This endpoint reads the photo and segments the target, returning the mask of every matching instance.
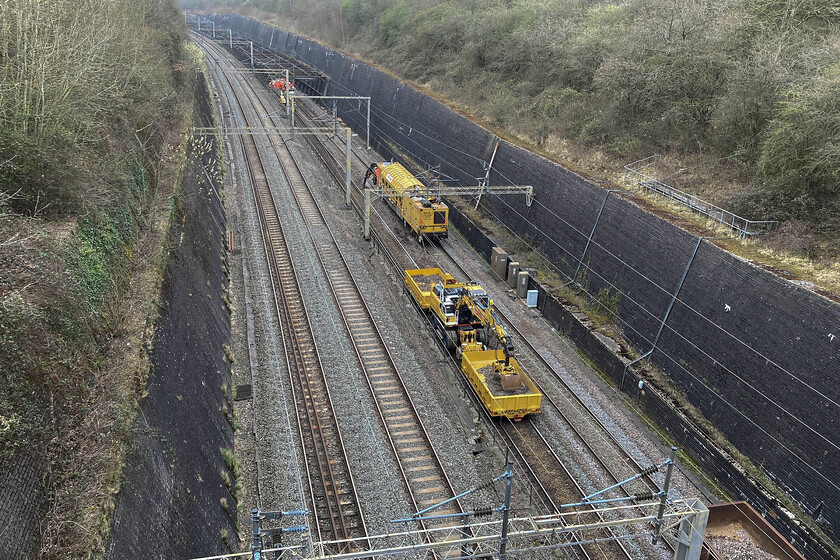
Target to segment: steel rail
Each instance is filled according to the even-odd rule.
[[[636,460],[624,447],[577,393],[549,363],[503,310],[497,307],[498,314],[505,321],[505,326],[513,331],[517,337],[517,341],[521,341],[528,349],[530,353],[527,359],[536,359],[539,363],[560,385],[564,392],[567,399],[571,400],[586,417],[586,420],[592,422],[599,433],[620,457],[622,462],[628,462],[633,465],[634,471],[616,475],[606,462],[592,447],[588,438],[584,436],[562,407],[555,400],[550,393],[545,391],[538,380],[532,377],[532,380],[543,395],[556,411],[573,430],[590,453],[615,483],[644,470],[645,466],[640,465]],[[659,487],[649,474],[639,479],[644,481],[649,491],[657,491]],[[444,246],[443,250],[452,262],[464,275],[469,276]],[[629,497],[629,492],[622,488]]]
[[[521,341],[527,347],[531,354],[530,358],[536,358],[539,362],[561,386],[569,399],[573,401],[587,418],[594,423],[600,435],[605,436],[614,451],[622,456],[622,461],[629,461],[635,468],[633,472],[629,472],[624,476],[619,477],[596,450],[592,446],[589,441],[564,410],[555,400],[550,393],[545,391],[539,381],[527,370],[522,362],[520,353],[520,365],[541,393],[543,397],[561,417],[590,455],[613,483],[617,483],[622,480],[640,472],[644,469],[616,439],[613,435],[581,398],[551,366],[513,322],[501,309],[496,307],[498,314],[504,320],[506,328],[510,328],[517,336],[517,341]],[[441,250],[465,278],[470,276],[445,247],[441,246]],[[649,491],[655,492],[659,490],[659,486],[653,480],[650,475],[646,475],[639,480],[643,480]],[[543,439],[547,448],[558,463],[562,464],[561,460],[556,454],[540,432],[538,436]],[[620,490],[627,498],[633,495],[629,490],[622,486]],[[627,557],[631,557],[622,542],[618,542]],[[580,487],[581,497],[588,495]],[[533,428],[539,432],[538,428],[532,424]],[[665,541],[668,548],[672,546]]]
[[[399,240],[395,234],[375,208],[371,207],[371,211],[376,214],[384,231],[384,235],[374,228],[370,230],[376,244],[385,249],[384,253],[395,271],[401,270],[395,254],[399,254],[408,262],[416,266],[412,257]],[[343,184],[345,180],[345,172],[338,159],[343,158],[343,154],[338,156],[327,147],[327,142],[321,137],[307,137],[306,140],[319,156],[338,184]],[[353,188],[351,192],[351,202],[359,216],[363,215],[363,190],[358,181],[353,180],[351,171],[351,184]],[[305,118],[314,118],[314,111],[317,106],[311,101],[307,101],[299,105],[299,114],[305,115]],[[367,168],[367,163],[351,145],[351,150],[356,159],[362,163],[363,173]],[[338,145],[338,137],[331,137],[330,145],[339,150],[345,147]]]
[[[534,473],[534,468],[530,463],[544,457],[546,453],[534,453],[530,462],[522,453],[525,440],[530,436],[525,432],[530,429],[539,439],[543,447],[543,451],[547,450],[549,455],[575,487],[576,495],[565,493],[561,496],[555,496],[562,500],[583,498],[587,495],[574,476],[556,453],[535,424],[527,420],[516,426],[510,420],[506,425],[503,418],[501,432],[508,444],[513,446],[522,458],[523,463],[529,464],[527,471]],[[585,438],[545,391],[540,386],[533,376],[525,371],[551,405],[558,411],[568,427],[594,458],[607,472],[612,479],[617,482],[598,455],[588,444]],[[470,277],[453,256],[441,245],[441,251],[461,273],[465,277]],[[493,421],[471,389],[467,391],[476,407],[484,411],[486,419]],[[633,558],[621,541],[616,541],[619,555],[629,560]],[[555,472],[545,467],[545,477],[549,480],[551,485],[556,485],[553,479]],[[511,324],[509,319],[497,308],[497,312],[504,318],[507,326]],[[539,486],[544,487],[539,475],[533,474],[532,480],[540,481]],[[554,504],[555,495],[549,494],[549,502],[556,508]],[[591,557],[586,549],[580,547],[587,558]],[[606,560],[615,559],[615,555],[605,556]],[[456,360],[452,357],[455,367],[461,368]],[[519,444],[514,440],[519,437]],[[603,551],[597,551],[603,556]],[[508,429],[508,425],[515,427]],[[521,338],[521,333],[516,331]],[[527,428],[520,429],[523,425]]]
[[[282,334],[283,353],[286,363],[289,364],[290,340],[282,327],[283,307],[279,286],[279,278],[276,270],[271,261],[271,250],[268,243],[268,236],[263,222],[261,218],[258,222],[260,228],[263,247],[269,267],[269,279],[271,286],[276,316]],[[303,464],[306,474],[306,481],[309,494],[309,499],[315,512],[315,490],[312,483],[314,477],[310,471],[310,465],[304,445],[303,429],[300,417],[296,414],[296,425],[298,429],[298,435],[304,457]],[[250,164],[245,142],[243,138],[242,143],[242,154],[246,161],[246,167],[253,191],[258,179],[262,182],[266,181],[265,174],[261,167]],[[238,102],[235,92],[231,88],[229,81],[218,72],[220,78],[225,80],[230,96],[234,102]],[[319,523],[314,523],[318,542],[322,541],[321,528]],[[291,371],[287,368],[290,383],[294,386],[294,379]],[[203,43],[198,37],[193,36],[193,40],[199,43]],[[244,115],[240,107],[239,112],[244,120]],[[257,205],[258,213],[261,211]]]
[[[366,533],[364,521],[331,398],[303,298],[299,280],[286,243],[282,225],[266,176],[259,151],[253,138],[247,136],[243,143],[251,177],[261,223],[269,250],[268,255],[273,272],[277,277],[280,287],[279,294],[287,327],[283,330],[293,351],[291,361],[287,360],[291,375],[296,374],[300,394],[294,391],[298,408],[307,420],[299,419],[299,425],[304,449],[314,451],[314,462],[322,485],[317,489],[311,486],[312,469],[307,466],[312,492],[313,509],[322,521],[318,526],[320,535],[324,519],[337,540],[364,537]],[[229,78],[222,73],[237,104],[244,107]],[[309,430],[300,429],[304,422]],[[306,454],[310,462],[313,458],[311,454]]]
[[[506,433],[503,437],[519,458],[520,467],[534,483],[542,499],[549,504],[551,509],[556,511],[557,507],[551,497],[551,493],[546,489],[541,478],[535,471],[530,461],[525,458],[525,454],[522,450],[522,439],[518,445],[512,434]],[[326,142],[319,137],[307,137],[307,141],[312,145],[334,177],[337,183],[341,184],[344,179],[343,169],[339,168],[337,157],[323,149]],[[383,246],[387,256],[390,252],[387,245],[394,243],[398,245],[401,252],[409,258],[413,266],[417,266],[408,252],[386,223],[382,220],[390,236],[391,242]],[[563,470],[570,481],[576,488],[581,497],[585,495],[566,467],[549,447],[549,450]],[[406,266],[398,263],[396,258],[391,256],[392,265],[397,270],[402,271]],[[584,558],[591,558],[585,547],[580,547],[579,551],[583,554]],[[355,189],[354,194],[361,194],[362,190],[358,184],[353,182]],[[355,204],[357,212],[361,214],[361,208]],[[308,113],[311,118],[311,113],[299,110],[298,114]],[[364,163],[361,157],[354,151],[355,156]],[[479,402],[477,407],[486,413]],[[544,439],[540,434],[543,444],[548,447]],[[629,554],[624,551],[625,557],[630,558]],[[459,370],[458,378],[462,377]],[[487,419],[492,422],[488,414]]]
[[[456,495],[450,480],[424,425],[392,355],[359,288],[359,282],[348,265],[322,209],[305,177],[295,156],[290,152],[291,159],[281,161],[285,174],[299,177],[300,181],[291,182],[293,195],[302,214],[307,218],[306,226],[314,240],[318,238],[316,228],[329,235],[329,243],[315,242],[316,255],[324,271],[343,321],[354,347],[360,368],[364,375],[410,498],[418,511]],[[445,524],[452,526],[452,521],[423,522],[424,527]],[[446,513],[464,513],[459,501],[455,503],[457,510],[448,509]],[[269,114],[264,119],[274,119]],[[406,463],[422,463],[413,466]]]
[[[507,323],[529,347],[533,353],[593,418],[600,428],[639,469],[638,464],[620,445],[595,415],[567,385],[515,326],[505,317]],[[381,216],[379,221],[389,235],[389,242],[385,242],[379,235],[376,227],[372,228],[372,233],[383,248],[393,268],[400,273],[404,267],[387,247],[396,245],[413,268],[417,266],[413,259]],[[317,152],[328,169],[340,185],[344,180],[344,170],[340,168],[336,156],[330,153],[325,147],[326,142],[319,137],[306,137],[307,140]],[[610,478],[617,482],[617,477],[588,443],[587,440],[550,396],[540,389],[544,396],[560,415],[593,457]],[[505,438],[519,457],[530,479],[535,482],[542,497],[552,508],[556,509],[550,493],[546,490],[539,477],[526,459],[520,445],[516,444],[509,433],[505,433]],[[578,494],[582,497],[586,494],[551,447],[541,432],[533,425],[534,432],[557,464],[561,466],[570,480],[577,488]],[[353,193],[352,202],[357,212],[361,214],[361,206],[357,200],[363,191],[358,182],[353,181]],[[353,154],[362,164],[365,169],[368,162],[353,149]],[[630,554],[619,541],[623,557],[631,558]],[[649,478],[645,477],[654,490],[658,488]],[[463,273],[464,271],[448,253],[447,255]],[[338,139],[334,138],[333,143],[336,148],[343,148],[337,145]],[[305,109],[297,114],[310,113],[311,109]],[[300,109],[305,105],[301,102],[297,108]],[[477,408],[484,410],[478,402]]]
[[[557,406],[549,396],[551,403],[558,411],[576,435],[583,445],[587,447],[592,455],[604,469],[610,472],[606,465],[589,445],[585,437],[580,434],[574,425],[565,415],[560,407]],[[586,494],[574,478],[565,465],[551,448],[541,433],[537,432],[538,436],[555,460],[561,467],[569,479],[575,486],[578,493],[582,498]],[[530,473],[532,480],[536,481],[538,489],[546,501],[552,504],[552,507],[556,507],[550,495],[545,489],[544,485],[527,461],[524,461],[525,469]],[[516,451],[519,456],[524,458],[524,454],[520,445],[513,441],[512,437],[508,432],[507,436],[510,444],[516,448]],[[394,239],[399,245],[403,252],[408,253],[394,235]],[[449,257],[463,273],[463,270],[451,256]],[[311,138],[310,143],[322,140],[319,138]],[[630,558],[629,552],[622,550],[625,557]],[[361,193],[361,188],[356,185],[357,192]],[[416,267],[413,258],[411,264]],[[353,153],[361,160],[360,155]],[[541,391],[545,396],[545,391]],[[478,407],[483,407],[478,403]],[[537,430],[536,426],[532,427]]]
[[[515,448],[516,452],[523,460],[523,468],[528,472],[530,477],[537,485],[538,490],[545,500],[549,503],[556,509],[550,493],[545,488],[545,486],[528,461],[524,459],[521,442],[518,444],[513,440],[514,436],[506,432],[508,443]],[[323,146],[326,142],[319,137],[308,137],[307,140],[317,151],[328,168],[335,171],[333,175],[339,183],[343,180],[343,172],[339,174],[337,158],[333,153],[325,154],[323,150],[318,150],[316,146]],[[578,438],[582,444],[587,447],[590,453],[595,459],[612,477],[617,483],[617,481],[607,466],[589,445],[585,437],[581,435],[573,423],[568,419],[559,406],[548,395],[548,398]],[[552,449],[540,432],[533,426],[539,438],[555,460],[575,487],[579,496],[582,497],[586,495],[569,470]],[[391,233],[391,237],[395,243],[399,245],[402,253],[409,255],[403,245],[388,227],[388,232]],[[629,552],[624,548],[623,544],[619,542],[618,544],[621,548],[623,557],[631,558]],[[360,186],[354,182],[355,193],[361,194],[362,190]],[[451,256],[447,254],[463,274],[463,270]],[[364,163],[364,161],[354,150],[354,155]],[[395,268],[399,269],[400,265],[394,260]],[[416,267],[416,264],[412,258],[411,265]],[[384,248],[388,253],[388,243]],[[585,549],[583,553],[589,557]],[[334,165],[329,165],[331,160]],[[540,390],[545,396],[545,391]],[[483,407],[478,403],[479,408]],[[336,145],[337,149],[341,147]],[[506,319],[509,324],[511,322]]]
[[[515,332],[518,341],[522,341],[532,354],[530,357],[537,359],[540,363],[562,387],[571,399],[596,427],[601,435],[606,437],[607,441],[614,451],[621,455],[623,461],[629,461],[635,469],[620,476],[613,471],[591,446],[588,439],[582,435],[577,427],[573,428],[592,455],[596,457],[599,463],[610,475],[615,483],[644,470],[645,466],[640,465],[636,460],[621,444],[610,431],[580,397],[551,366],[513,322],[502,311],[498,310],[500,315],[508,326]],[[556,403],[553,397],[542,389],[538,381],[534,381],[544,396],[554,408],[569,424],[573,424],[562,407]],[[658,486],[648,474],[639,479],[645,481],[649,491],[658,491]]]
[[[335,237],[309,187],[293,154],[289,153],[291,158],[278,157],[285,174],[300,180],[290,181],[295,199],[303,215],[307,218],[306,225],[311,234],[316,210],[322,227],[329,233],[332,242],[329,247],[316,245],[316,254],[322,265],[354,347],[362,370],[401,472],[408,493],[418,510],[455,496],[451,482],[421,420],[414,404],[380,332],[358,288],[358,284],[338,247]],[[388,411],[404,412],[407,407],[400,407],[401,401],[394,401],[395,393],[390,385],[399,384],[399,389],[419,430],[410,428],[405,414],[394,415]],[[382,354],[371,354],[371,348],[363,348],[359,333],[366,330],[374,334]],[[354,289],[348,306],[346,291],[336,285],[342,278],[351,278]],[[451,521],[438,520],[433,522],[424,521],[424,526],[459,526]],[[429,452],[426,457],[418,446],[418,434],[425,443]],[[448,513],[464,513],[459,503],[449,506]],[[346,311],[348,307],[356,308],[357,312],[351,319]],[[391,379],[371,379],[388,375],[383,369],[391,370]],[[368,321],[360,321],[358,313],[361,308]],[[335,268],[338,261],[342,270],[337,275]],[[272,137],[272,143],[276,151],[279,147]],[[409,463],[422,463],[416,466],[405,466]],[[388,358],[384,361],[378,360],[379,356]],[[382,363],[390,365],[384,369]],[[270,113],[263,120],[271,118]],[[423,465],[430,461],[433,465]]]
[[[297,373],[298,386],[302,389],[303,398],[296,398],[300,412],[304,413],[309,420],[306,424],[309,430],[304,440],[310,443],[309,448],[315,451],[315,457],[324,489],[320,498],[326,505],[328,519],[335,535],[349,535],[340,500],[329,498],[337,495],[336,475],[325,434],[325,424],[332,426],[337,424],[334,417],[326,419],[324,410],[316,405],[321,399],[308,372],[312,370],[312,355],[305,351],[299,342],[314,342],[306,311],[301,308],[302,300],[298,290],[291,289],[289,283],[297,284],[296,273],[284,243],[272,197],[263,171],[259,171],[263,176],[263,181],[254,182],[254,193],[258,203],[258,209],[268,244],[272,247],[268,254],[272,263],[272,268],[280,283],[279,297],[282,303],[283,316],[287,325],[299,325],[291,342],[292,352],[290,370]],[[255,143],[252,138],[245,142],[245,153],[249,168],[262,167]],[[314,501],[315,509],[324,509],[317,496]],[[303,331],[304,321],[309,332]],[[332,415],[330,410],[325,413]]]

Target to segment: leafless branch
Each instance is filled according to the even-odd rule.
[[[20,233],[16,233],[11,237],[4,241],[0,241],[0,247],[2,247],[21,244],[27,241],[36,237],[36,234],[31,235],[21,238]]]

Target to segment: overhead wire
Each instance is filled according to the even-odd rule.
[[[699,382],[711,392],[715,394],[729,406],[748,421],[757,427],[761,431],[765,433],[769,437],[781,445],[784,449],[798,458],[807,464],[805,460],[796,453],[785,446],[745,414],[713,389],[709,387],[684,367],[676,360],[674,358],[663,351],[658,350],[670,360]],[[767,359],[764,355],[748,345],[748,344],[719,325],[701,313],[678,298],[676,298],[676,301],[680,301],[685,307],[701,317],[719,329],[738,342],[757,354],[758,355]],[[837,406],[838,403],[818,390],[796,376],[780,365],[768,359],[768,361],[782,371],[786,373],[794,379],[815,392],[819,394]],[[611,256],[644,278],[656,287],[660,289],[667,294],[670,293],[657,283],[651,280],[645,275],[641,273],[621,259],[614,255],[599,244],[595,243],[595,245],[606,252]],[[813,431],[819,436],[825,439],[824,436],[806,424],[799,418],[788,411],[770,399],[760,391],[747,382],[736,376],[740,380],[746,385],[760,394],[766,399],[779,407],[794,418]],[[420,131],[416,131],[416,133],[421,135],[452,150],[479,161],[483,161],[482,159],[468,154],[441,141],[425,134]],[[705,355],[711,359],[711,357],[702,349],[697,346],[691,341],[671,327],[666,324],[665,327],[671,332],[672,332],[684,340]],[[409,128],[411,132],[415,132],[415,129],[393,117],[393,116],[383,112],[381,113],[390,119],[399,123]],[[394,140],[396,140],[393,136],[386,134],[385,131],[377,126],[374,127],[387,138]],[[468,175],[468,172],[448,161],[444,160],[448,164],[458,170]],[[409,135],[391,125],[391,128],[398,132],[402,136],[409,139]],[[352,93],[352,90],[336,82],[332,82],[334,86],[338,86]],[[634,302],[642,309],[650,314],[655,319],[659,320],[643,306],[641,306],[638,302]],[[606,283],[619,291],[615,286],[600,275],[597,275]],[[586,236],[583,232],[573,227],[569,224],[572,229],[581,235]],[[580,263],[591,272],[597,274],[590,266]],[[558,245],[561,249],[568,253],[570,257],[574,258],[569,251],[566,250]],[[543,205],[539,204],[544,208],[553,214],[555,213]],[[411,139],[412,143],[419,145],[420,144],[413,139]],[[831,484],[836,487],[838,486],[827,479],[826,480]],[[533,226],[534,224],[527,219],[525,220]],[[427,152],[432,153],[426,148],[422,148]],[[528,244],[530,248],[537,249],[529,244]],[[728,371],[732,371],[725,367],[727,366],[722,366]],[[820,477],[822,474],[815,470]],[[545,238],[551,239],[550,235]],[[617,315],[612,312],[613,317]],[[557,218],[563,220],[558,215]],[[588,295],[593,296],[588,291]],[[521,236],[516,235],[521,239]],[[634,328],[633,330],[638,333]],[[544,235],[546,234],[541,231]]]
[[[678,297],[677,300],[693,312],[729,337],[735,340],[746,349],[754,353],[767,363],[771,364],[799,383],[811,390],[834,405],[840,407],[840,403],[791,372],[776,361],[762,353],[739,338]],[[616,255],[604,246],[593,239],[591,243],[643,278],[654,286],[670,296],[670,292],[643,273]],[[536,198],[534,202],[582,236],[586,237],[588,234],[578,229]],[[733,274],[743,279],[754,282],[754,278],[734,267],[732,269]],[[552,241],[559,247],[564,250],[553,238],[541,231],[548,240]],[[517,211],[518,216],[533,225],[527,218]],[[513,209],[506,201],[499,199],[511,209]],[[652,235],[664,235],[657,232],[651,232]],[[712,254],[716,258],[722,260],[722,257]],[[500,175],[505,176],[496,170]]]
[[[809,425],[795,414],[768,396],[763,392],[737,374],[725,365],[716,360],[722,367],[733,376],[759,394],[766,400],[771,403],[823,439],[830,445],[840,450],[839,446]],[[588,265],[582,265],[593,274],[598,277],[615,290],[625,296],[642,309],[649,313],[657,322],[662,320],[654,315],[637,301],[631,298],[612,283]],[[713,361],[715,359],[692,341],[665,323],[665,328],[677,335]],[[534,228],[556,244],[556,242],[537,226],[518,213],[518,211],[497,195],[496,197],[511,210],[530,223]],[[619,257],[613,254],[612,256],[622,264],[631,269],[634,267]],[[699,312],[678,298],[674,301],[679,301],[687,308],[700,316]],[[614,318],[618,318],[617,314],[611,310],[605,309],[611,313]],[[597,297],[587,291],[588,294],[597,302]],[[660,348],[655,349],[664,354],[665,352]],[[642,334],[634,328],[632,330],[638,334]],[[814,391],[821,395],[823,394],[818,391]],[[530,248],[537,250],[534,246]],[[644,339],[650,342],[645,336]]]
[[[669,358],[672,362],[699,382],[711,392],[717,396],[750,423],[755,425],[770,438],[784,449],[796,457],[820,477],[833,486],[838,486],[822,474],[805,459],[778,440],[760,426],[742,411],[714,390],[700,380],[675,359],[660,348],[658,351]],[[833,446],[838,447],[832,441],[809,425],[798,416],[766,395],[751,384],[747,382],[726,366],[721,364],[728,372],[760,395],[766,400],[774,405],[786,414],[797,421]],[[629,299],[653,318],[658,321],[662,321],[642,305],[620,289],[588,265],[583,264],[584,267],[618,292]],[[499,196],[495,195],[506,206],[530,224],[533,228],[541,233],[548,239],[571,256],[569,252],[544,231],[529,220]],[[672,296],[669,292],[643,274],[637,271],[630,264],[606,249],[602,249],[624,265],[646,279],[653,285],[661,290],[666,294]],[[652,342],[625,320],[621,320],[616,313],[601,304],[615,319],[619,319],[621,323],[627,326],[634,332],[648,342]],[[666,328],[678,335],[710,358],[707,353],[666,324]],[[529,242],[512,232],[531,248],[538,252]],[[584,290],[594,301],[600,303],[594,294]],[[677,298],[684,305],[699,314],[698,312]],[[490,211],[496,220],[501,222],[500,218]],[[574,228],[577,232],[583,235],[581,231]]]
[[[640,415],[644,420],[646,425],[653,431],[659,433],[662,440],[667,441],[670,437],[669,435],[662,433],[658,425],[652,423],[645,418],[644,414]],[[710,486],[716,489],[721,494],[726,494],[726,491],[713,479],[701,471],[701,476],[705,479]],[[636,404],[624,394],[618,391],[616,392],[625,404],[632,409],[637,409]],[[760,531],[769,538],[772,535],[767,534],[763,527],[758,526],[752,521],[750,517],[745,514],[744,519],[755,525],[756,530]],[[737,508],[742,511],[741,507],[736,505]]]
[[[633,409],[638,411],[638,416],[651,431],[657,434],[662,441],[667,441],[673,437],[662,431],[658,425],[647,418],[632,399],[618,391],[615,392],[628,408]],[[762,527],[755,522],[749,512],[745,511],[737,502],[731,502],[738,511],[742,513],[742,521],[750,524],[761,533],[772,543],[774,535],[770,534]],[[696,469],[700,477],[705,480],[706,484],[711,488],[715,489],[720,495],[726,495],[730,492],[722,487],[718,481],[708,475],[702,469]],[[687,456],[683,450],[677,452],[685,457],[691,462],[691,458]],[[785,551],[783,551],[786,557],[794,560],[794,557]],[[708,538],[708,536],[704,535],[704,543],[711,544]]]
[[[667,357],[677,366],[703,385],[704,387],[717,396],[750,423],[755,425],[771,439],[778,444],[784,449],[792,454],[810,469],[814,471],[818,476],[836,488],[840,489],[837,485],[820,472],[807,460],[791,450],[780,441],[758,425],[758,424],[720,394],[714,390],[687,369],[677,360],[660,348],[655,349]],[[832,446],[837,447],[837,445],[805,423],[803,420],[790,411],[763,394],[756,390],[760,394],[767,400],[775,405],[782,410],[788,415],[794,418],[822,438],[829,442]],[[605,279],[587,265],[583,265],[594,274],[600,277],[609,285],[620,291],[612,283]],[[620,319],[616,313],[605,306],[601,304],[615,319]],[[597,296],[580,286],[596,303],[597,301]],[[629,326],[635,333],[640,334],[638,330],[629,325],[626,321],[621,320],[622,323]],[[734,376],[738,377],[735,373],[722,364],[720,365]],[[700,348],[688,341],[693,347]],[[649,342],[652,342],[645,337],[642,337]],[[620,258],[619,260],[626,265]],[[508,205],[514,211],[516,210]],[[536,248],[532,247],[531,248],[536,250]],[[638,303],[634,301],[638,306]]]
[[[677,296],[674,301],[679,302],[685,307],[760,357],[764,361],[773,365],[796,381],[810,389],[818,395],[836,406],[840,406],[835,400],[800,378],[773,360],[752,347],[707,317],[701,312]],[[592,245],[596,246],[627,268],[643,278],[670,298],[673,298],[673,294],[645,275],[634,267],[599,243],[593,240]],[[528,223],[550,241],[570,255],[558,242],[499,196],[495,195],[502,203]],[[625,297],[630,297],[610,281],[596,271],[589,265],[581,263],[584,267]],[[719,361],[665,323],[665,327],[681,337],[714,361]],[[637,301],[631,298],[633,302],[657,321],[662,320]],[[538,252],[537,247],[529,246]]]
[[[766,363],[772,365],[789,376],[790,378],[806,387],[827,401],[836,406],[840,406],[839,403],[826,394],[791,372],[775,361],[754,348],[715,322],[678,296],[673,301],[681,303],[684,307],[758,356]],[[592,245],[597,246],[626,267],[644,278],[653,285],[672,297],[666,290],[622,259],[598,243],[593,240]],[[782,410],[787,414],[792,414],[786,409],[723,364],[720,365],[746,385],[750,387]],[[664,327],[684,340],[714,362],[720,363],[719,361],[682,334],[666,323]],[[624,296],[626,295],[615,285],[597,272],[588,265],[582,265]],[[652,315],[655,320],[660,321],[658,317],[654,315],[637,301],[633,300],[642,309]],[[800,418],[794,415],[795,419],[816,433],[814,429]],[[821,434],[817,434],[831,445],[840,449],[838,446]],[[512,210],[517,211],[501,198],[500,201]],[[558,245],[551,237],[545,236],[551,241]],[[544,231],[538,230],[544,235]],[[523,219],[528,220],[519,214]],[[535,227],[534,223],[530,222]]]
[[[656,349],[681,369],[697,380],[712,393],[716,395],[740,415],[753,424],[787,451],[802,461],[817,474],[835,487],[837,486],[818,471],[799,455],[780,442],[765,430],[759,426],[743,412],[710,387],[701,381],[671,356],[661,349]],[[820,437],[836,447],[831,441],[793,413],[744,380],[725,365],[721,364],[723,368],[751,389],[773,404],[789,416],[797,421]],[[613,258],[620,262],[667,296],[672,297],[671,292],[597,242],[593,240],[592,244]],[[629,300],[656,321],[662,320],[639,302],[632,298],[588,265],[581,262],[582,266],[612,288],[624,298]],[[573,259],[578,260],[564,247],[558,243],[549,235],[499,196],[495,195],[502,203],[524,220]],[[618,319],[620,323],[626,326],[647,342],[652,342],[634,327],[598,301],[596,296],[585,290],[590,297],[612,315],[614,320]],[[733,335],[678,298],[675,298],[687,308],[699,315],[755,353],[762,355],[743,341]],[[536,200],[537,204],[584,238],[589,236],[574,226],[540,201]],[[431,154],[430,150],[421,145],[402,130],[390,124],[390,128],[397,134]],[[832,402],[837,403],[776,363],[772,362],[777,367],[804,385]],[[677,335],[706,356],[712,359],[708,353],[666,324],[665,328]],[[448,145],[417,130],[417,133],[450,149],[466,155],[463,151]],[[375,111],[413,131],[413,127],[380,110]],[[471,176],[467,171],[452,162],[445,159],[440,160],[467,176]],[[384,137],[394,141],[399,139],[387,133],[384,129],[372,124]],[[539,254],[538,249],[510,229],[514,234]],[[357,94],[349,88],[334,82],[333,84],[351,93]],[[411,155],[423,160],[419,154],[406,150]],[[501,223],[501,219],[494,214],[494,218]],[[484,161],[474,156],[469,156],[478,161]],[[497,170],[498,174],[505,178],[503,174]],[[663,234],[659,234],[661,239],[664,239]]]
[[[449,150],[456,152],[464,156],[475,160],[482,163],[487,163],[484,159],[464,151],[437,138],[433,137],[398,119],[392,114],[372,105],[371,111],[398,123],[403,126],[435,143],[445,147]],[[338,87],[348,93],[359,96],[360,94],[346,86],[334,81],[330,81],[332,87]]]
[[[755,353],[763,360],[772,364],[798,382],[804,385],[835,405],[840,406],[838,402],[833,399],[797,376],[772,359],[757,350],[707,317],[698,310],[694,308],[681,299],[677,298],[685,307],[691,310],[746,348]],[[620,262],[626,267],[666,294],[670,296],[670,292],[643,273],[616,255],[593,238],[592,244]],[[552,215],[582,236],[588,235],[580,230],[535,198],[535,203],[544,208]],[[533,226],[536,226],[529,219],[514,209],[501,198],[500,201],[513,210],[523,219]],[[733,268],[733,273],[737,276],[747,280],[754,281],[750,276]],[[565,249],[561,246],[550,236],[541,231],[550,241],[568,253]],[[721,260],[723,258],[713,254],[712,256]],[[652,235],[657,234],[651,231]]]

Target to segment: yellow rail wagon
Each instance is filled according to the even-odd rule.
[[[513,357],[509,358],[509,366],[512,370],[512,374],[506,375],[499,372],[498,368],[505,363],[504,352],[499,349],[494,350],[470,351],[461,353],[461,369],[478,397],[491,416],[504,416],[518,421],[526,415],[540,412],[541,394],[534,384],[527,376]],[[515,379],[507,381],[511,376]]]
[[[365,175],[365,184],[372,176],[375,187],[380,188],[397,213],[402,217],[404,224],[409,225],[421,243],[424,236],[433,241],[448,238],[448,206],[427,187],[400,164],[395,162],[376,162],[371,164]]]
[[[450,351],[454,350],[462,371],[481,402],[491,416],[503,416],[519,421],[526,415],[540,412],[541,402],[541,393],[515,360],[513,341],[502,327],[495,313],[493,302],[487,293],[478,283],[457,283],[453,276],[437,268],[406,270],[404,280],[409,291],[420,308],[430,316],[439,340]],[[488,349],[484,344],[493,338],[498,348]]]

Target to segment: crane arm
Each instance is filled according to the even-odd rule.
[[[483,325],[489,327],[498,340],[503,350],[505,357],[505,366],[509,365],[510,358],[514,356],[515,349],[512,338],[503,327],[492,305],[492,300],[487,307],[483,307],[476,302],[467,289],[462,289],[457,303],[456,308],[466,307],[477,317],[482,321]]]

